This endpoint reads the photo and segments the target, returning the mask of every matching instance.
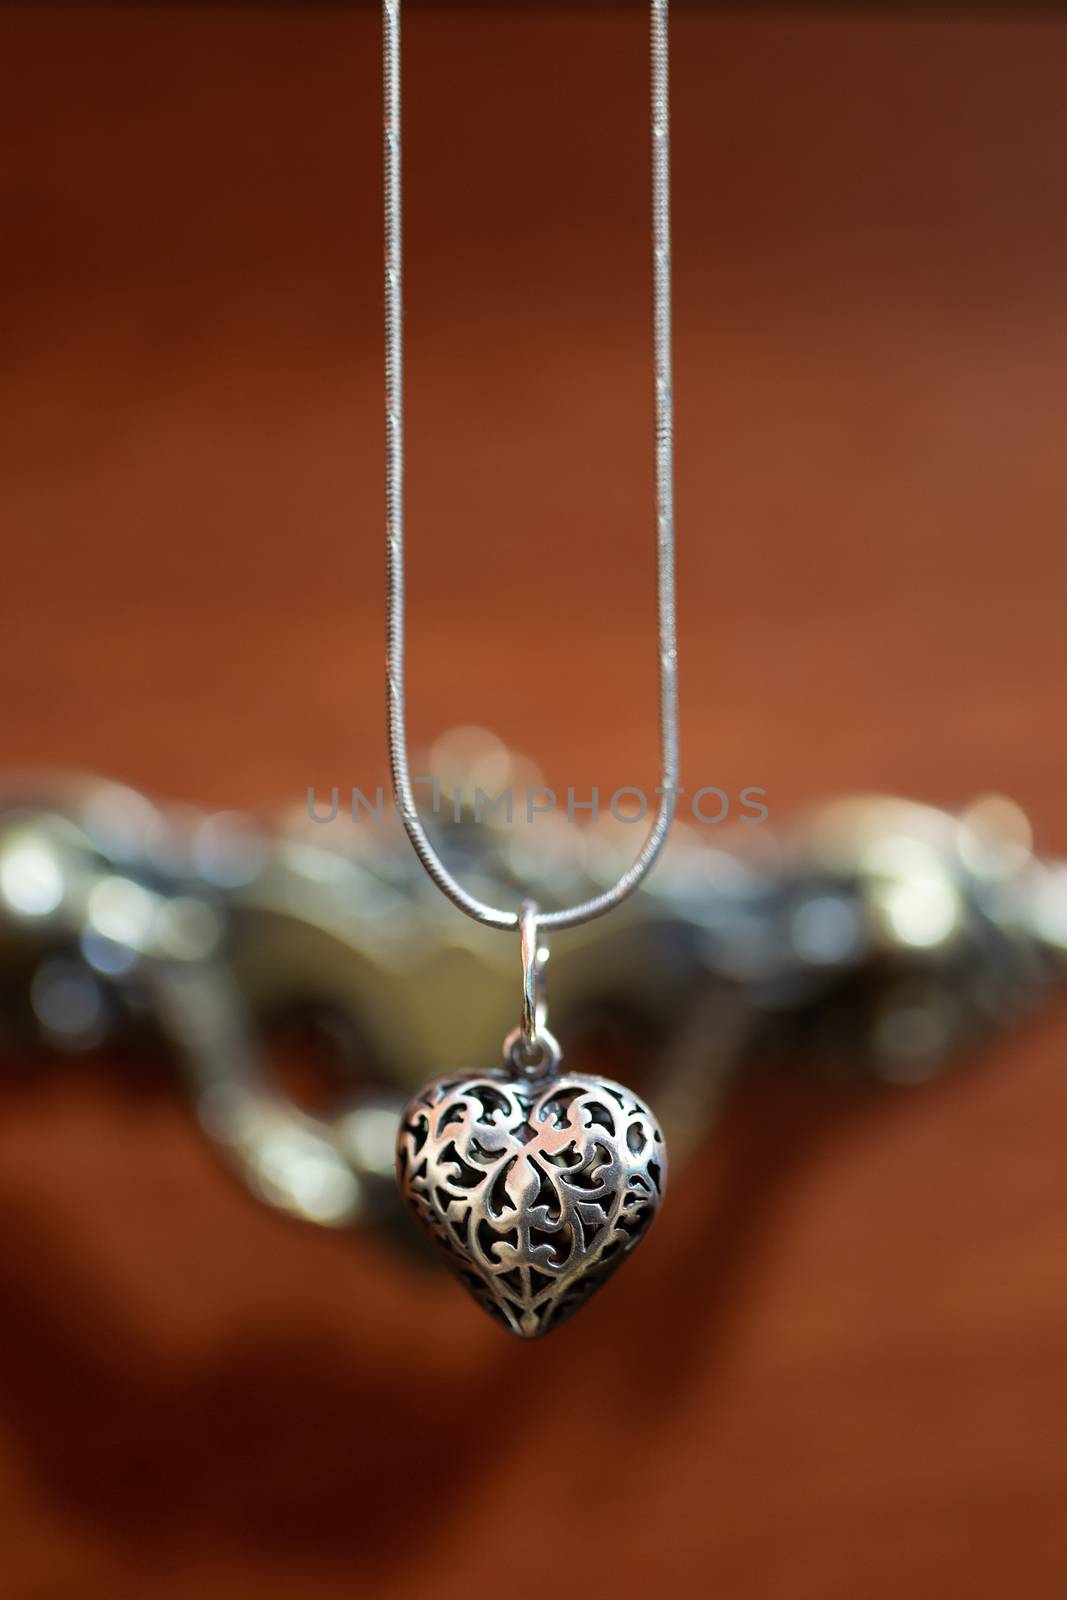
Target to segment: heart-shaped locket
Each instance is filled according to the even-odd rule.
[[[638,1096],[615,1082],[575,1073],[537,1080],[493,1072],[433,1080],[408,1105],[401,1119],[397,1157],[398,1182],[412,1212],[446,1254],[448,1263],[483,1307],[520,1337],[536,1338],[560,1325],[599,1287],[638,1243],[656,1214],[666,1185],[664,1140],[651,1111]]]

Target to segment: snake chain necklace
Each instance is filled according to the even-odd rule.
[[[417,814],[407,754],[404,675],[404,500],[401,74],[401,0],[383,0],[385,256],[385,342],[388,736],[392,779],[399,815],[421,864],[444,895],[476,922],[519,934],[522,975],[521,1022],[505,1040],[503,1068],[436,1078],[411,1099],[401,1118],[397,1151],[397,1179],[410,1210],[441,1250],[448,1264],[488,1312],[521,1338],[536,1338],[558,1326],[599,1287],[639,1242],[659,1207],[667,1179],[663,1137],[648,1106],[618,1082],[562,1070],[560,1046],[548,1028],[545,994],[546,929],[571,927],[610,911],[639,885],[657,858],[670,827],[677,792],[678,760],[674,560],[668,29],[668,0],[650,0],[655,451],[661,777],[658,808],[637,858],[612,887],[577,905],[542,913],[532,899],[515,909],[499,909],[477,899],[454,878],[435,850]]]

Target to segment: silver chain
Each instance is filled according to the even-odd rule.
[[[611,910],[638,886],[655,861],[665,841],[674,812],[678,777],[677,671],[674,551],[673,419],[671,303],[668,0],[650,0],[653,278],[653,336],[655,379],[655,450],[661,783],[657,810],[638,856],[612,887],[578,905],[537,915],[540,928],[572,927]],[[504,930],[520,927],[521,911],[497,909],[471,895],[454,878],[436,853],[417,814],[408,760],[405,711],[404,471],[401,80],[401,0],[383,0],[383,86],[384,132],[386,505],[387,563],[387,693],[389,754],[393,786],[400,817],[419,860],[434,883],[460,910],[481,923]]]

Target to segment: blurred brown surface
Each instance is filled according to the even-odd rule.
[[[0,1114],[0,1593],[12,1599],[531,1595],[620,1586],[741,1600],[1060,1599],[1067,1590],[1065,1007],[943,1086],[855,1103],[771,1085],[746,1094],[632,1266],[574,1325],[534,1348],[509,1342],[444,1281],[421,1279],[378,1244],[287,1227],[235,1191],[176,1104],[92,1063],[5,1094]],[[678,481],[686,782],[767,786],[774,820],[829,792],[884,788],[951,805],[994,787],[1023,802],[1043,850],[1066,852],[1064,692],[1067,28],[1047,20],[728,19],[685,11],[675,24]],[[373,11],[34,6],[0,13],[4,359],[0,390],[4,764],[84,765],[173,797],[264,807],[299,801],[308,783],[375,784],[383,774],[378,43]],[[415,740],[461,720],[485,723],[575,786],[655,782],[644,24],[637,14],[500,13],[413,9],[407,35],[411,696]]]

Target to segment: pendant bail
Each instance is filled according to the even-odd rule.
[[[518,917],[522,971],[522,1008],[520,1026],[509,1034],[504,1043],[504,1056],[508,1064],[535,1078],[551,1075],[558,1069],[562,1055],[558,1042],[547,1027],[547,1007],[545,969],[550,954],[539,924],[539,907],[532,899],[526,899],[520,905]]]
[[[538,1037],[547,1024],[547,1004],[545,978],[545,969],[549,955],[548,945],[540,942],[538,921],[539,907],[531,898],[522,902],[519,912],[519,925],[523,988],[521,1030],[524,1049],[529,1054],[535,1050]]]

